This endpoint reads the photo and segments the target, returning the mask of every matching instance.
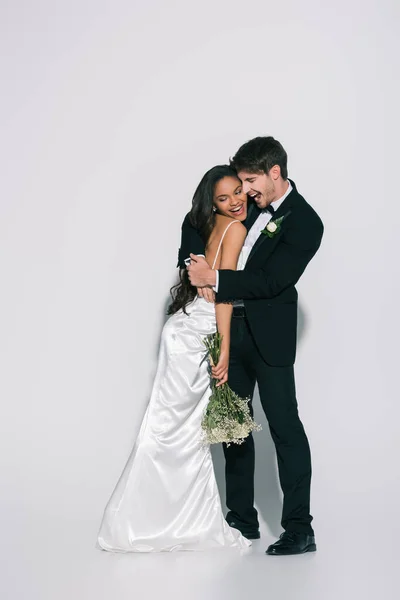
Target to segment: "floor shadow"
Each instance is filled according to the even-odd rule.
[[[298,305],[298,312],[297,335],[297,339],[298,345],[301,344],[306,335],[307,331],[307,317],[306,313],[301,304],[300,302]]]
[[[169,308],[171,304],[171,296],[169,295],[167,296],[163,304],[163,305],[161,328],[161,332],[165,324],[169,318],[168,311]]]
[[[157,359],[159,354],[161,338],[164,326],[169,319],[168,310],[171,303],[171,297],[169,294],[165,299],[162,304],[162,308],[161,313],[159,317],[159,326],[158,330],[159,332],[155,340],[153,348],[153,358],[155,357]]]

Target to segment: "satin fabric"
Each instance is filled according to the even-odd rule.
[[[187,315],[181,310],[169,319],[162,332],[158,366],[151,397],[134,449],[106,508],[98,537],[98,545],[104,550],[120,552],[149,552],[187,550],[191,551],[218,548],[246,548],[251,544],[239,531],[228,526],[223,515],[209,447],[202,444],[201,437],[201,420],[210,396],[210,380],[203,338],[216,331],[215,306],[198,297],[187,308]]]

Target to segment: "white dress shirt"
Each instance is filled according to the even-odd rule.
[[[267,223],[273,218],[271,214],[266,208],[262,211],[248,233],[241,252],[239,258],[237,270],[243,270],[253,247],[260,235],[262,230],[266,227]],[[293,189],[289,181],[288,182],[288,187],[284,195],[275,201],[270,203],[270,204],[276,212],[280,206]],[[218,293],[219,281],[219,271],[216,269],[216,284],[213,289]]]

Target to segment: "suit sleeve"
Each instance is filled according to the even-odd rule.
[[[253,272],[248,269],[241,271],[219,270],[219,285],[217,297],[217,301],[222,302],[237,299],[249,300],[254,299],[266,299],[276,297],[287,288],[296,284],[309,262],[317,251],[320,245],[323,233],[323,225],[317,214],[313,213],[300,221],[293,220],[287,231],[282,231],[282,237],[279,241],[272,255],[266,260],[265,267]]]
[[[181,230],[181,242],[178,254],[178,262],[177,267],[182,268],[186,268],[185,259],[189,258],[190,253],[205,255],[205,244],[199,232],[192,225],[188,213],[183,222]]]

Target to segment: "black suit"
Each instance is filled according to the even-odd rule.
[[[296,350],[297,306],[297,293],[295,285],[304,271],[308,263],[319,248],[323,231],[321,219],[300,194],[292,182],[293,189],[273,216],[274,221],[281,216],[287,215],[281,225],[281,230],[272,239],[262,233],[251,251],[244,270],[237,272],[220,270],[219,275],[219,287],[217,301],[224,302],[239,298],[243,298],[250,327],[260,352],[267,363],[274,366],[294,365]],[[251,213],[249,226],[256,220]],[[254,209],[255,217],[259,214],[258,209]]]
[[[224,302],[243,299],[247,318],[233,316],[232,320],[229,383],[233,390],[241,396],[252,398],[256,381],[258,383],[261,402],[268,421],[277,452],[280,481],[284,496],[282,526],[287,530],[312,533],[310,509],[311,462],[308,441],[298,415],[293,366],[296,352],[297,296],[295,285],[319,247],[323,232],[323,225],[317,214],[297,191],[295,184],[291,181],[293,189],[274,214],[274,220],[285,215],[280,229],[272,239],[261,233],[254,246],[243,271],[220,270],[217,301]],[[225,447],[228,520],[235,521],[242,531],[252,531],[258,528],[257,512],[254,508],[254,440],[250,435],[244,444]],[[258,217],[259,210],[254,206],[247,220],[249,229]],[[193,246],[201,253],[196,245],[196,235],[192,231]]]
[[[181,231],[181,243],[178,254],[178,260],[177,267],[182,269],[186,268],[185,260],[189,258],[191,253],[199,255],[205,255],[205,242],[200,235],[200,234],[191,223],[189,214],[187,214],[182,224]]]

